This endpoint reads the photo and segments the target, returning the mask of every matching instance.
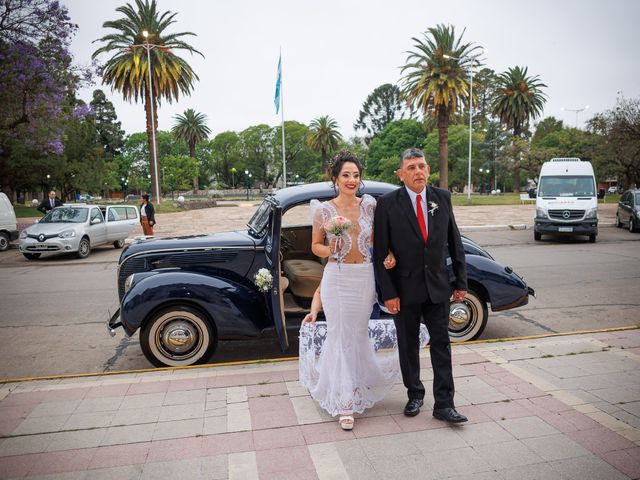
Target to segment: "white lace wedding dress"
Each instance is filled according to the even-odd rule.
[[[375,200],[370,196],[364,195],[361,202],[359,223],[350,229],[336,258],[344,258],[355,242],[364,259],[363,263],[327,262],[321,283],[321,298],[326,321],[302,325],[300,332],[299,353],[299,378],[309,391],[312,398],[332,416],[343,414],[360,413],[382,399],[395,383],[399,372],[399,365],[395,327],[392,319],[369,320],[376,298],[374,270],[371,261],[371,245]],[[331,202],[317,202],[312,205],[314,226],[323,225],[338,213]],[[426,329],[422,329],[422,343],[426,343]]]

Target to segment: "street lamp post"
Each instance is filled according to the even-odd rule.
[[[245,170],[245,177],[246,195],[246,199],[248,202],[249,198],[249,171],[247,170]]]
[[[234,167],[233,166],[230,170],[232,174],[232,189],[235,189],[235,174],[237,171],[238,170]]]
[[[589,105],[585,105],[584,107],[573,109],[563,107],[560,109],[564,111],[575,112],[576,117],[575,126],[576,130],[578,127],[578,114],[583,111],[589,108]]]
[[[471,60],[471,64],[469,68],[469,82],[470,86],[469,97],[469,125],[468,170],[468,189],[467,195],[469,202],[471,197],[471,174],[472,152],[472,129],[473,107],[473,68],[477,61],[478,56],[483,54],[487,51],[482,48],[482,53],[473,57]],[[460,57],[454,57],[444,54],[443,57],[452,60],[460,60]]]
[[[141,47],[145,49],[147,54],[147,67],[149,91],[149,96],[151,120],[152,140],[152,171],[154,181],[152,187],[152,194],[155,198],[157,204],[161,203],[158,169],[158,160],[156,143],[154,103],[152,79],[151,72],[151,60],[150,51],[158,45],[148,43],[149,32],[147,30],[143,30],[142,34],[145,40],[143,44],[135,44],[130,47]]]

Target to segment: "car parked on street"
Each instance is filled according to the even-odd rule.
[[[79,258],[87,258],[94,246],[112,243],[116,249],[124,246],[125,240],[139,223],[139,213],[137,207],[124,205],[116,206],[107,206],[72,204],[54,208],[36,223],[21,232],[20,237],[19,249],[28,260],[35,260],[41,257],[42,253],[75,252]]]
[[[629,231],[634,232],[640,231],[640,189],[630,189],[621,195],[617,208],[615,224],[619,228],[628,227]]]
[[[118,265],[119,308],[107,321],[111,335],[121,326],[129,337],[139,331],[142,351],[149,361],[156,366],[180,366],[207,362],[214,352],[219,339],[257,337],[267,330],[275,331],[282,350],[288,348],[288,328],[296,332],[309,309],[312,296],[321,279],[324,265],[311,251],[311,221],[307,210],[311,199],[328,200],[336,196],[329,182],[287,187],[268,195],[250,219],[246,230],[171,238],[135,239],[121,254]],[[509,267],[497,263],[487,251],[469,239],[463,237],[467,266],[469,291],[463,302],[451,304],[449,329],[452,340],[463,341],[478,338],[487,324],[489,304],[493,312],[524,306],[534,291]],[[398,187],[393,185],[368,180],[362,192],[378,197]],[[448,258],[449,273],[453,276]]]
[[[0,251],[5,251],[9,249],[12,241],[18,238],[17,220],[13,206],[5,193],[0,192]]]

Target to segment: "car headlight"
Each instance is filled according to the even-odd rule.
[[[124,293],[125,293],[130,289],[133,284],[135,274],[130,274],[126,279],[124,285]]]
[[[28,231],[24,230],[20,232],[20,234],[19,238],[22,239],[26,239],[28,236],[27,232]]]
[[[61,238],[73,238],[77,235],[76,234],[75,230],[66,230],[68,231],[61,232],[58,236]]]
[[[587,209],[585,214],[585,218],[598,218],[597,212],[597,208],[590,208],[592,209]]]
[[[539,218],[545,218],[547,217],[546,212],[543,208],[537,207],[536,210],[536,217]]]

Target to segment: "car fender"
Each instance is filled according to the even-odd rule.
[[[214,322],[219,337],[238,336],[256,336],[272,322],[268,318],[263,296],[250,286],[230,279],[171,269],[167,271],[159,270],[136,274],[132,285],[122,298],[120,309],[121,321],[127,333],[131,335],[141,327],[143,323],[153,312],[171,305],[182,304],[194,306],[205,312]]]
[[[528,303],[529,291],[527,285],[522,278],[517,275],[511,268],[500,264],[493,260],[485,257],[474,255],[467,255],[466,260],[468,284],[476,283],[482,287],[488,298],[484,299],[491,305],[491,311],[499,311],[524,305]],[[453,280],[453,273],[449,262],[450,279]]]

